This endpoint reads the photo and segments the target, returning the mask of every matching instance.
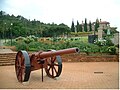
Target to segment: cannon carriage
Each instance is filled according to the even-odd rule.
[[[31,71],[32,71],[36,70],[41,69],[42,73],[42,82],[43,80],[43,69],[45,69],[45,71],[48,77],[52,78],[59,77],[62,71],[62,60],[60,56],[60,55],[74,53],[79,52],[79,49],[77,48],[69,48],[71,49],[57,50],[59,51],[52,50],[46,51],[48,52],[44,51],[41,51],[30,54],[29,54],[25,51],[18,51],[18,53],[16,55],[15,66],[15,70],[17,78],[19,82],[27,82],[29,79]]]

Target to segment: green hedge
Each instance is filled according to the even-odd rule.
[[[78,32],[74,33],[76,32],[71,32],[71,35],[78,36],[88,36],[88,35],[93,33],[91,32]]]

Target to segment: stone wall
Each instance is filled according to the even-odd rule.
[[[92,56],[89,55],[89,56],[85,54],[69,54],[67,55],[62,55],[61,58],[62,56],[62,61],[65,62],[118,62],[119,60],[119,56],[117,55],[106,55]],[[0,66],[14,65],[15,63],[15,61],[16,53],[0,53]]]
[[[65,62],[118,62],[119,60],[119,56],[117,55],[100,55],[96,56],[98,55],[93,56],[93,55],[79,54],[70,54],[66,55],[62,55],[62,61]]]

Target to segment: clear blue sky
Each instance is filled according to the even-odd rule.
[[[86,17],[88,23],[90,19],[92,23],[93,21],[97,20],[95,18],[102,19],[102,21],[106,21],[110,22],[110,26],[117,27],[118,27],[117,31],[118,29],[120,32],[120,14],[119,16],[120,8],[120,0],[0,0],[0,10],[2,10],[11,15],[12,14],[16,15],[14,16],[21,15],[25,17],[25,18],[33,20],[34,19],[39,20],[42,22],[47,23],[51,23],[53,22],[58,24],[63,23],[67,24],[70,28],[72,20],[74,20],[74,21],[76,25],[77,20],[81,23],[83,19],[83,22]]]

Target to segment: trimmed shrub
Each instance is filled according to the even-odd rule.
[[[24,41],[25,38],[20,36],[21,37],[19,37],[14,40],[19,41]]]
[[[20,42],[22,43],[18,43],[16,46],[16,49],[17,51],[22,50],[28,50],[28,47],[26,43],[24,42]]]
[[[5,43],[6,46],[10,46],[11,45],[11,41],[9,41]],[[17,44],[17,42],[13,40],[12,42],[12,46],[18,45]]]
[[[116,47],[115,46],[111,46],[107,48],[109,53],[113,55],[116,54]]]

